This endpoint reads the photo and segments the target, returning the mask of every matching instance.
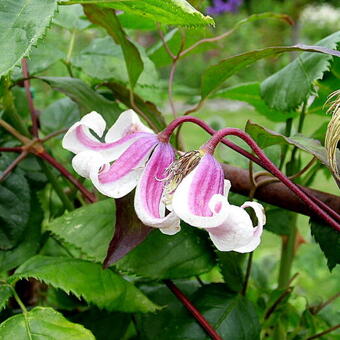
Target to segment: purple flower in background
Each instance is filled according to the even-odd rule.
[[[212,6],[207,9],[207,13],[210,15],[217,15],[221,14],[225,12],[233,12],[233,13],[237,11],[242,3],[243,0],[212,0],[213,4],[213,6]]]

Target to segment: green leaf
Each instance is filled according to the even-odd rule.
[[[32,277],[51,285],[56,288],[60,288],[66,292],[71,292],[79,298],[83,297],[88,303],[92,303],[96,305],[100,308],[104,308],[110,311],[139,312],[149,312],[157,310],[157,306],[147,298],[131,283],[125,280],[120,276],[109,269],[103,270],[101,265],[73,258],[59,257],[52,257],[37,255],[26,262],[17,269],[14,275],[8,279],[13,282],[19,279]]]
[[[9,286],[1,285],[0,286],[0,311],[5,308],[6,308],[7,303],[10,298],[11,298],[12,294],[12,290]]]
[[[30,214],[30,189],[27,181],[21,170],[17,169],[9,174],[4,181],[0,182],[0,250],[7,250],[12,248],[18,244],[22,237]],[[10,165],[14,158],[2,155],[0,162],[0,174]]]
[[[260,326],[259,321],[252,303],[242,296],[237,296],[227,291],[223,284],[210,284],[198,289],[191,298],[191,301],[223,339],[244,340],[258,340],[260,333]],[[157,338],[157,334],[162,334],[162,340],[180,340],[184,339],[188,340],[192,339],[199,340],[208,339],[207,335],[199,325],[195,319],[190,316],[183,306],[166,301],[162,298],[162,303],[166,303],[170,307],[163,310],[155,315],[144,315],[139,318],[140,329],[143,339],[153,339]]]
[[[159,131],[163,130],[166,125],[165,121],[161,113],[153,102],[146,101],[138,95],[134,94],[134,98],[136,106],[144,113],[157,129]],[[128,88],[118,83],[109,82],[104,84],[106,86],[112,91],[113,96],[121,101],[125,105],[131,109],[130,92]]]
[[[56,101],[51,104],[40,114],[39,118],[41,126],[41,130],[46,134],[47,134],[63,129],[68,128],[74,123],[80,119],[79,109],[76,103],[66,97]]]
[[[291,63],[276,73],[272,75],[263,82],[261,86],[261,92],[264,99],[270,107],[284,112],[288,112],[295,109],[306,100],[311,93],[313,88],[313,83],[315,80],[322,79],[324,73],[329,70],[332,59],[332,55],[328,54],[318,54],[304,53],[299,56]],[[319,52],[323,53],[322,51],[322,47],[336,49],[338,41],[340,43],[340,32],[336,32],[317,43]]]
[[[77,30],[79,31],[84,29],[88,27],[90,24],[87,20],[82,18],[84,15],[83,10],[81,5],[72,5],[74,6],[67,7],[59,6],[58,11],[58,12],[53,19],[53,23],[57,25],[67,29],[71,31]]]
[[[157,230],[151,232],[147,239],[116,263],[117,268],[122,271],[136,274],[145,277],[154,279],[177,278],[183,278],[201,274],[210,271],[214,265],[214,253],[204,233],[192,227],[184,226],[181,232],[171,236],[165,235]]]
[[[83,325],[92,332],[97,340],[120,339],[124,339],[124,336],[131,321],[131,316],[126,313],[112,312],[108,312],[104,310],[100,310],[96,308],[92,308],[84,312],[78,313],[71,317],[71,321],[79,323]]]
[[[36,44],[38,40],[45,32],[52,19],[58,3],[54,0],[25,0],[3,0],[0,4],[0,49],[3,53],[0,53],[0,76],[10,71],[21,59],[29,54],[32,47]]]
[[[246,125],[246,132],[256,141],[258,145],[262,148],[277,144],[288,144],[293,145],[302,150],[314,156],[322,163],[327,166],[329,165],[325,148],[321,145],[319,141],[317,140],[299,135],[287,137],[277,132],[272,131],[250,121],[248,121]]]
[[[106,36],[106,37],[92,40],[89,46],[84,49],[76,56],[72,59],[72,63],[79,68],[81,68],[83,72],[89,75],[90,77],[101,80],[112,80],[127,84],[129,83],[129,79],[121,46],[114,43],[110,37]],[[138,84],[142,86],[156,86],[159,80],[157,72],[154,65],[146,55],[142,47],[139,46],[138,49],[144,65],[144,69],[139,79]]]
[[[0,338],[11,340],[18,339],[22,340],[43,339],[57,339],[80,340],[95,340],[95,338],[91,332],[80,325],[69,321],[60,313],[51,308],[41,307],[36,307],[26,314],[18,314],[9,318],[0,325]]]
[[[82,253],[87,255],[89,259],[94,259],[95,261],[102,262],[106,255],[110,240],[112,236],[115,224],[115,207],[114,200],[108,199],[83,207],[79,208],[56,219],[49,223],[46,227],[46,229],[52,232],[57,238],[78,248]]]
[[[82,3],[80,4],[92,3],[101,4],[106,7],[113,8],[129,13],[148,18],[161,23],[171,25],[195,26],[210,25],[214,25],[214,21],[210,16],[205,16],[198,11],[185,0],[170,0],[166,1],[160,0],[138,0],[120,1],[114,0],[110,1],[104,0],[71,0],[64,3],[67,4]]]
[[[36,253],[39,248],[40,244],[41,232],[41,225],[43,218],[43,212],[35,193],[32,192],[31,196],[30,205],[30,213],[29,218],[24,231],[23,238],[18,245],[14,248],[10,250],[0,250],[0,272],[3,272],[11,270],[21,264]]]
[[[253,83],[247,83],[238,85],[231,87],[226,88],[219,91],[211,97],[216,98],[223,98],[233,100],[241,101],[245,102],[254,107],[257,112],[263,115],[267,118],[272,121],[279,122],[285,121],[289,118],[294,118],[298,114],[295,112],[287,113],[283,113],[274,109],[270,109],[261,97],[260,89],[260,85],[257,81]]]
[[[116,120],[121,112],[121,111],[116,103],[109,100],[90,88],[86,83],[79,79],[66,77],[40,77],[40,79],[46,82],[54,89],[59,91],[63,93],[69,97],[81,107],[83,113],[88,113],[92,111],[96,111],[102,115],[106,121],[109,126],[113,124]]]
[[[223,276],[226,285],[231,291],[238,292],[242,290],[244,282],[244,277],[243,273],[242,266],[246,257],[242,254],[231,251],[232,252],[223,252],[217,251],[218,262],[221,269],[221,273]]]
[[[90,21],[101,26],[105,28],[107,32],[114,40],[117,44],[121,45],[131,88],[135,86],[143,70],[144,66],[143,61],[138,50],[134,44],[128,39],[118,20],[114,10],[108,8],[104,8],[94,5],[84,5],[84,11]]]
[[[334,51],[324,47],[318,46],[296,45],[294,46],[287,46],[269,47],[262,49],[254,50],[224,59],[217,64],[209,67],[202,75],[201,82],[201,91],[202,99],[204,99],[221,86],[222,86],[225,81],[240,70],[243,69],[259,60],[264,58],[276,56],[285,52],[308,51],[326,54],[329,59],[331,55],[340,56],[340,52]]]
[[[292,225],[296,218],[296,214],[284,209],[273,206],[272,206],[268,209],[266,209],[266,222],[265,229],[279,235],[289,235],[291,231],[290,225],[291,226]]]
[[[152,20],[149,18],[144,17],[130,13],[122,12],[124,13],[117,14],[118,18],[120,22],[123,27],[128,29],[149,30],[156,30],[157,28],[156,23]]]
[[[317,220],[310,219],[311,232],[316,241],[319,245],[324,254],[327,259],[327,264],[331,272],[337,264],[340,264],[340,233],[330,227],[324,223]]]

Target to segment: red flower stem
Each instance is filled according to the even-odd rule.
[[[21,59],[22,67],[22,72],[25,79],[24,82],[24,86],[28,103],[30,114],[31,112],[32,128],[32,132],[33,136],[38,138],[38,119],[37,112],[35,109],[33,100],[32,95],[30,89],[30,83],[28,67],[26,58]]]
[[[43,159],[49,163],[55,168],[79,190],[87,200],[88,202],[93,203],[96,201],[96,197],[90,192],[74,177],[72,175],[69,171],[65,168],[54,158],[49,154],[44,151],[36,154],[38,156]]]
[[[205,318],[196,308],[191,302],[177,286],[170,280],[164,280],[165,285],[169,288],[176,297],[193,316],[204,330],[210,337],[211,339],[218,340],[223,340],[220,335],[216,332]]]
[[[213,153],[215,148],[222,139],[226,136],[231,135],[235,135],[239,137],[245,141],[251,148],[262,162],[263,166],[275,176],[282,182],[291,190],[302,200],[303,200],[310,209],[336,230],[340,232],[340,224],[337,222],[330,216],[321,208],[308,196],[305,193],[299,186],[289,180],[269,159],[262,150],[250,136],[242,130],[234,128],[226,128],[218,131],[213,136],[202,148],[203,149],[210,153]]]
[[[22,148],[20,147],[0,147],[0,152],[18,152],[18,153],[22,152]]]
[[[284,175],[267,157],[267,159],[271,166],[272,167],[268,168],[266,163],[265,165],[262,160],[250,153],[245,150],[237,145],[226,139],[221,139],[220,142],[221,142],[235,151],[254,162],[281,180]],[[210,134],[212,135],[217,132],[203,121],[195,117],[191,116],[183,116],[176,119],[169,124],[159,135],[162,139],[162,137],[166,140],[168,140],[175,129],[183,123],[186,122],[191,122],[201,127]],[[300,188],[311,200],[317,204],[336,220],[340,221],[340,215],[328,206],[323,202],[314,196],[304,191],[304,189]],[[298,186],[292,182],[288,179],[291,186]],[[273,167],[276,169],[275,173],[271,172]],[[285,181],[284,183],[290,188]]]

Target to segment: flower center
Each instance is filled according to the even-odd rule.
[[[170,165],[165,171],[166,177],[161,180],[165,182],[164,187],[163,197],[162,199],[165,205],[170,205],[172,201],[172,197],[175,191],[186,175],[188,175],[198,164],[205,153],[201,150],[195,150],[186,153],[170,164]]]

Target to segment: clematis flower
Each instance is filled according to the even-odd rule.
[[[242,0],[212,0],[213,6],[209,7],[208,6],[207,13],[210,15],[218,15],[227,12],[237,12],[237,11],[242,3]]]
[[[230,181],[224,179],[224,174],[221,166],[213,156],[212,154],[203,148],[203,149],[189,153],[180,158],[171,165],[168,170],[168,175],[165,192],[165,199],[171,207],[177,216],[192,226],[203,228],[208,232],[212,241],[219,250],[224,251],[251,252],[259,245],[261,236],[265,222],[265,215],[262,206],[254,202],[246,202],[240,207],[229,204],[227,197],[230,189]],[[254,228],[250,217],[244,208],[249,207],[254,209],[259,224]]]
[[[160,180],[164,175],[164,170],[175,160],[175,152],[164,136],[155,134],[141,122],[134,111],[129,110],[122,113],[114,125],[109,129],[104,138],[105,142],[102,142],[92,134],[91,130],[101,138],[105,130],[105,121],[98,113],[93,112],[85,116],[71,127],[63,139],[63,147],[75,153],[72,163],[75,170],[82,176],[90,179],[99,192],[107,196],[115,198],[123,197],[130,192],[137,186],[135,197],[135,208],[137,215],[145,225],[158,228],[165,234],[174,234],[180,230],[178,217],[171,211],[167,216],[165,205],[161,199],[163,195],[163,184]]]

